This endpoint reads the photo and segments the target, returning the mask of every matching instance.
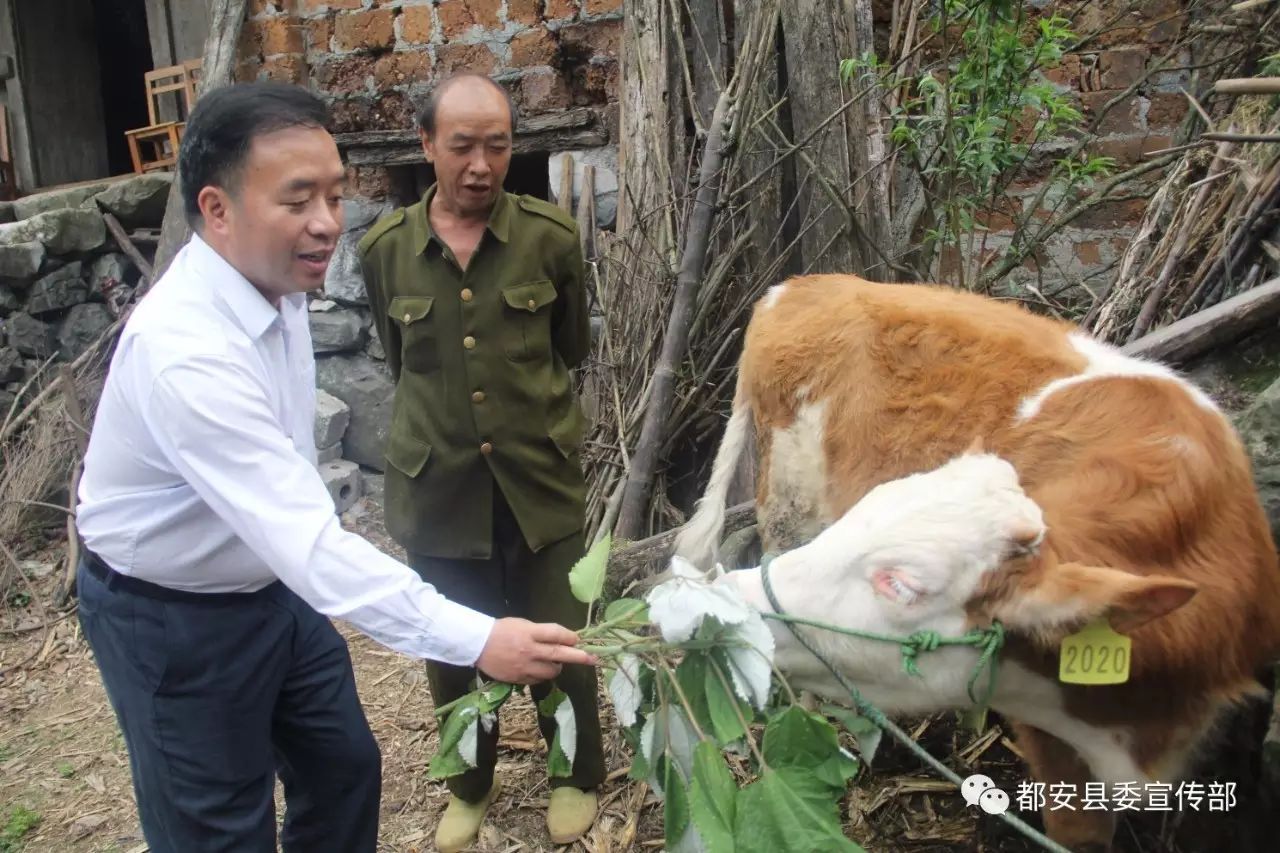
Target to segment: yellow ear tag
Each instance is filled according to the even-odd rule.
[[[1065,683],[1087,685],[1104,685],[1125,683],[1129,680],[1131,655],[1131,639],[1113,630],[1105,619],[1099,619],[1087,625],[1079,631],[1064,638],[1060,648],[1059,680]]]

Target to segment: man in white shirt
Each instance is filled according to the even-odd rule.
[[[178,164],[186,213],[196,233],[133,314],[116,348],[95,420],[79,494],[78,524],[87,552],[78,574],[80,617],[127,744],[141,824],[152,853],[276,850],[274,779],[280,774],[288,807],[281,838],[285,851],[375,851],[380,792],[381,757],[359,703],[346,645],[325,616],[341,618],[388,647],[412,656],[477,667],[495,679],[532,684],[555,676],[563,663],[595,663],[563,626],[489,617],[447,600],[408,568],[342,528],[314,463],[314,366],[304,293],[320,287],[342,226],[343,167],[321,102],[303,89],[273,82],[229,86],[203,95],[187,124]]]

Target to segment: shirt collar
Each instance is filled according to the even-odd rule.
[[[486,229],[502,243],[507,243],[509,238],[512,198],[504,189],[499,194],[491,210]],[[423,197],[420,214],[412,224],[415,228],[415,247],[417,255],[424,253],[432,240],[433,235],[429,218],[430,205],[439,184],[432,184],[427,190]]]
[[[281,319],[281,313],[233,266],[198,235],[193,233],[189,243],[190,257],[200,275],[211,285],[214,292],[229,308],[235,320],[251,339],[256,340],[274,323]],[[286,296],[281,305],[288,301],[291,305],[293,300]]]

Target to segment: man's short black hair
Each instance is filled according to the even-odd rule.
[[[320,99],[302,87],[275,81],[228,84],[201,96],[188,119],[180,148],[178,166],[185,211],[188,221],[194,225],[201,217],[197,198],[203,188],[213,185],[233,192],[253,141],[258,136],[295,126],[327,128],[328,110]]]
[[[432,90],[418,115],[419,128],[429,136],[434,136],[436,129],[436,118],[439,102],[449,87],[460,80],[468,78],[480,80],[490,85],[503,96],[509,109],[511,126],[511,130],[514,136],[517,124],[518,112],[510,93],[507,89],[487,75],[474,72],[460,72],[449,77],[437,84]]]

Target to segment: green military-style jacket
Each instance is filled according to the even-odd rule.
[[[386,450],[385,514],[388,533],[411,553],[450,558],[488,558],[492,547],[493,487],[501,488],[531,549],[538,550],[581,529],[584,520],[585,487],[580,458],[583,418],[568,372],[587,356],[590,340],[583,263],[576,222],[556,206],[535,198],[502,192],[465,273],[443,241],[432,232],[427,214],[435,189],[433,185],[420,202],[381,218],[359,242],[358,251],[374,320],[396,388],[391,426]]]

